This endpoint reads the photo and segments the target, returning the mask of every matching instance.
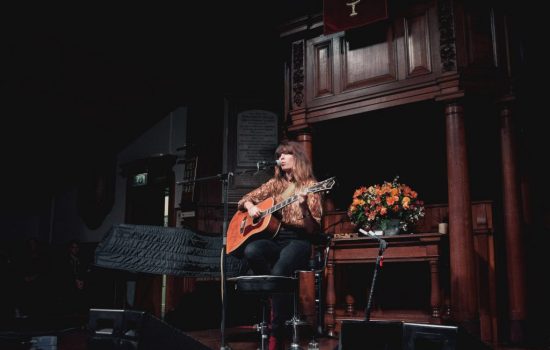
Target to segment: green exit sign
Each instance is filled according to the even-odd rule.
[[[147,185],[148,177],[148,173],[142,173],[134,175],[132,183],[133,188],[134,187],[143,186]]]

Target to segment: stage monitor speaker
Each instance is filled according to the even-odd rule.
[[[403,323],[403,330],[404,350],[482,350],[488,350],[492,348],[482,341],[463,329],[462,327],[446,325],[425,324],[413,323]]]
[[[389,350],[486,350],[492,349],[490,347],[460,327],[454,326],[386,321],[371,321],[346,320],[342,321],[339,345],[339,350],[371,349],[376,350],[380,349]]]
[[[458,328],[454,326],[433,325],[428,324],[404,323],[403,328],[403,350],[453,350],[457,349],[458,337]]]
[[[157,349],[172,350],[179,349],[202,350],[210,350],[207,346],[203,345],[180,330],[170,325],[154,316],[142,311],[110,309],[90,309],[88,328],[90,335],[88,342],[88,350],[150,350]]]
[[[372,321],[350,320],[342,320],[338,350],[362,350],[366,349],[373,350],[402,350],[403,326],[402,322],[386,321]]]

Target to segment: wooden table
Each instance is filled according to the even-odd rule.
[[[437,233],[424,233],[420,234],[404,234],[393,236],[379,236],[389,244],[383,254],[384,262],[404,262],[425,261],[429,263],[431,276],[430,296],[431,314],[433,321],[439,322],[441,314],[441,297],[443,293],[440,283],[439,274],[440,245],[442,238],[447,235]],[[336,329],[336,314],[335,310],[336,296],[334,285],[334,269],[337,264],[375,263],[379,252],[379,242],[372,237],[359,237],[357,238],[336,239],[332,241],[327,268],[327,283],[325,321],[328,335],[335,335]]]

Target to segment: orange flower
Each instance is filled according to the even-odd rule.
[[[395,196],[389,196],[387,197],[386,198],[386,203],[390,206],[392,206],[395,202],[399,200],[399,197]]]
[[[366,187],[361,187],[355,191],[353,197],[355,198],[361,195],[366,192]]]

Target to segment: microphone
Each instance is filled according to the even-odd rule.
[[[257,162],[257,167],[258,169],[273,166],[279,166],[281,165],[281,161],[279,160],[276,160],[272,161],[261,161]]]

